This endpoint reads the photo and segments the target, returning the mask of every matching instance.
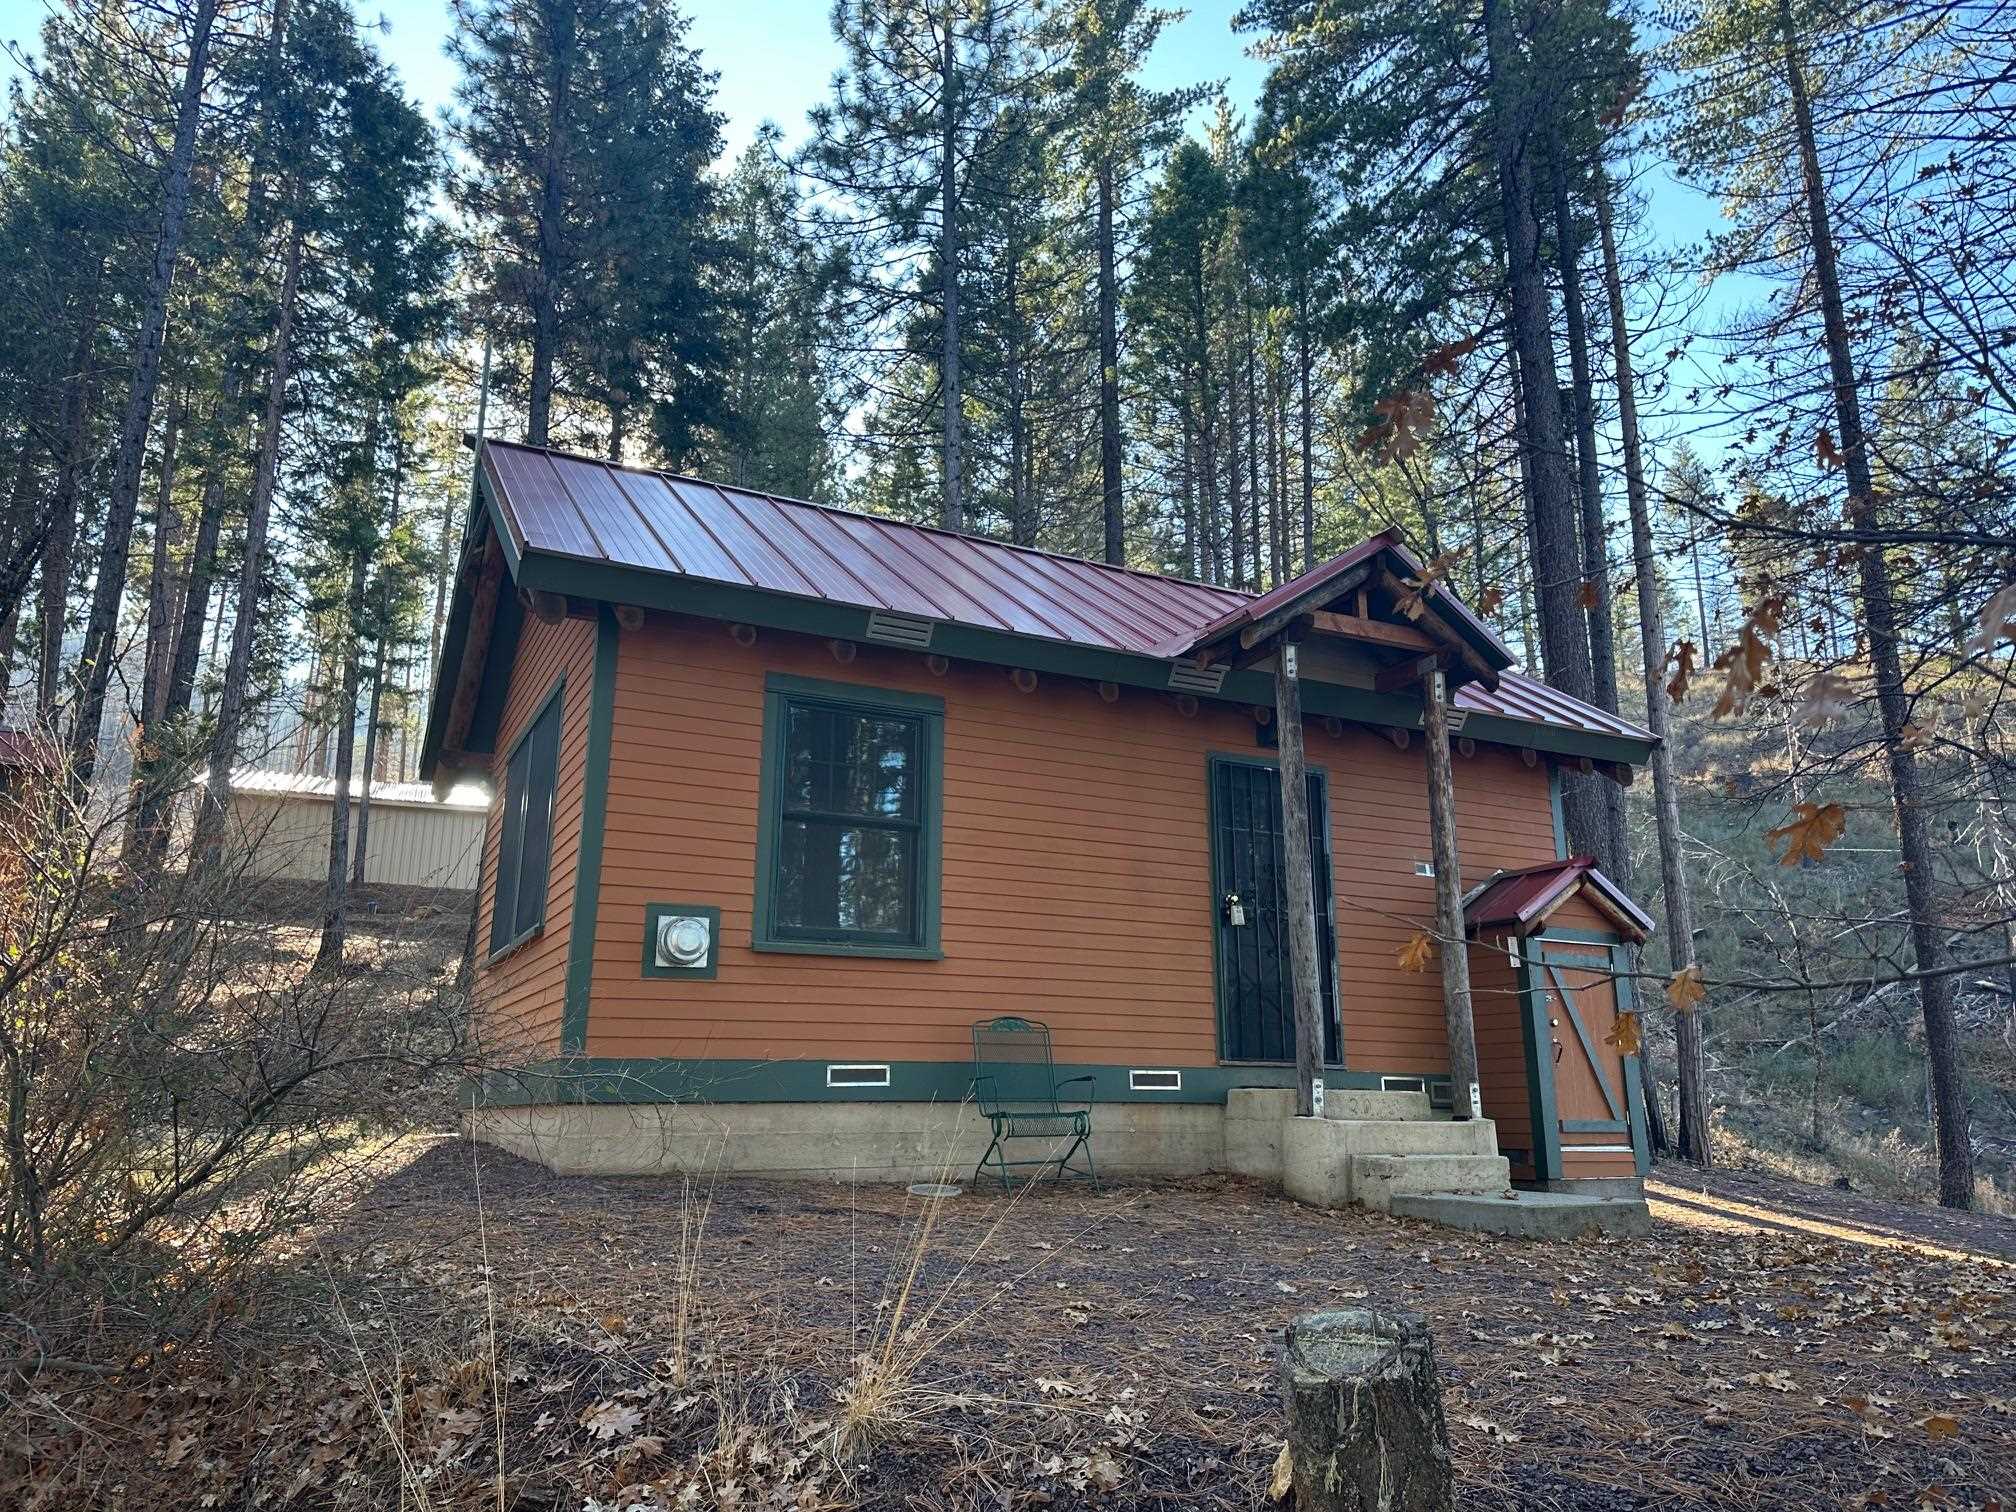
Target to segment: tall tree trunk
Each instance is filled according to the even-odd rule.
[[[186,400],[181,390],[171,390],[164,422],[156,482],[156,500],[148,591],[148,614],[140,716],[144,726],[158,721],[165,712],[172,637],[170,619],[174,596],[172,584],[172,554],[179,541],[179,519],[173,502],[178,435]]]
[[[40,638],[37,684],[37,719],[47,728],[53,728],[60,694],[61,671],[74,548],[78,524],[78,501],[86,465],[85,432],[93,401],[94,386],[90,370],[96,330],[97,299],[95,292],[82,320],[71,372],[65,388],[65,405],[56,476],[44,524],[39,610]]]
[[[293,333],[304,253],[304,231],[297,211],[290,224],[271,350],[268,390],[261,425],[254,483],[248,509],[236,615],[210,749],[206,790],[198,810],[192,845],[192,874],[214,877],[221,863],[225,821],[229,811],[232,771],[237,761],[259,616],[261,579],[278,468],[278,459],[291,365]]]
[[[1299,425],[1302,547],[1301,569],[1306,572],[1316,566],[1313,448],[1313,412],[1311,389],[1312,363],[1306,281],[1298,291],[1298,345]]]
[[[1227,363],[1225,448],[1227,464],[1227,490],[1231,580],[1234,587],[1246,587],[1252,580],[1247,573],[1246,536],[1243,503],[1242,439],[1240,409],[1241,374],[1236,352],[1228,355]]]
[[[1600,464],[1597,449],[1594,397],[1580,259],[1581,251],[1557,132],[1551,178],[1559,268],[1571,371],[1570,404],[1575,435],[1583,583],[1577,597],[1585,595],[1594,702],[1605,711],[1619,712],[1611,582]],[[1606,842],[1599,854],[1606,870],[1621,885],[1630,886],[1631,870],[1623,790],[1607,782],[1599,785],[1606,819]]]
[[[1881,546],[1872,542],[1858,549],[1859,584],[1889,774],[1916,965],[1919,972],[1937,972],[1945,963],[1940,904],[1936,894],[1935,858],[1926,814],[1921,773],[1904,733],[1910,721],[1910,702],[1902,665],[1898,609],[1888,561]],[[1856,529],[1872,533],[1879,527],[1869,445],[1860,414],[1857,381],[1814,122],[1788,0],[1779,0],[1778,12],[1802,173],[1815,282],[1819,296],[1842,463],[1847,473],[1849,518]],[[1973,1204],[1973,1176],[1970,1127],[1948,976],[1928,974],[1918,981],[1930,1074],[1929,1087],[1939,1157],[1941,1205],[1965,1209]]]
[[[126,587],[127,564],[141,481],[141,471],[161,362],[169,304],[189,200],[212,31],[219,0],[198,0],[164,188],[162,217],[141,312],[132,384],[121,428],[97,569],[97,577],[83,650],[83,690],[72,731],[73,781],[79,792],[89,791],[98,754],[98,731],[117,648],[118,615]]]
[[[366,885],[369,829],[373,783],[382,778],[381,732],[380,726],[388,647],[392,634],[391,594],[392,562],[382,559],[379,566],[379,600],[374,629],[374,653],[363,757],[360,772],[352,884],[356,889]],[[392,486],[385,542],[390,543],[400,523],[403,476],[403,443],[395,429]]]
[[[344,646],[336,724],[336,749],[333,776],[330,837],[321,938],[314,965],[316,970],[340,969],[343,961],[349,898],[350,785],[354,776],[354,750],[361,670],[361,628],[367,579],[367,555],[361,548],[354,552],[348,589],[344,603]]]
[[[1519,52],[1505,0],[1483,0],[1513,344],[1517,356],[1525,418],[1524,459],[1529,496],[1539,620],[1548,682],[1564,693],[1593,703],[1595,695],[1586,621],[1578,600],[1582,571],[1577,545],[1580,533],[1555,364],[1550,301],[1541,260],[1533,178],[1535,90]],[[1608,845],[1608,816],[1599,778],[1568,770],[1564,775],[1563,806],[1571,842],[1578,851],[1602,852]]]
[[[1650,757],[1669,960],[1676,974],[1696,965],[1691,884],[1685,863],[1677,781],[1670,742],[1670,703],[1665,688],[1666,636],[1635,400],[1635,376],[1606,171],[1600,163],[1595,170],[1594,189],[1619,407],[1619,424],[1629,509],[1646,694],[1647,726],[1657,740]],[[1704,1167],[1713,1163],[1705,1075],[1706,1003],[1676,1013],[1676,1066],[1678,1085],[1678,1151],[1682,1158]],[[1655,1081],[1646,1079],[1648,1113],[1659,1107]]]
[[[960,339],[960,276],[961,248],[957,186],[957,136],[960,102],[960,82],[954,7],[948,3],[942,15],[939,170],[939,257],[942,292],[941,374],[943,495],[940,521],[948,530],[964,527],[961,468],[963,408]]]
[[[1111,160],[1099,163],[1096,176],[1097,197],[1098,319],[1099,324],[1101,481],[1105,561],[1116,565],[1125,564],[1125,524],[1122,471],[1124,446],[1119,389],[1117,315],[1119,297],[1116,268],[1115,229],[1115,176]]]
[[[1249,559],[1251,566],[1250,585],[1256,589],[1263,587],[1263,535],[1260,449],[1261,411],[1257,381],[1256,356],[1250,299],[1242,299],[1244,318],[1247,439],[1247,490],[1249,501]]]

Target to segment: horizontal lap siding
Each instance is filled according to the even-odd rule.
[[[1129,693],[1112,709],[1081,681],[1044,678],[1034,694],[1016,692],[1003,669],[960,665],[933,677],[920,657],[862,648],[854,664],[839,666],[822,643],[765,631],[756,648],[739,648],[720,625],[653,617],[642,632],[622,634],[588,1051],[596,1055],[841,1059],[966,1060],[975,1018],[1013,1011],[1050,1022],[1059,1060],[1198,1066],[1215,1064],[1204,751],[1252,741],[1252,721],[1241,712],[1208,710],[1184,721],[1165,698]],[[940,962],[760,953],[750,949],[765,673],[771,671],[941,696],[945,701]],[[716,903],[723,912],[719,976],[714,982],[641,977],[643,913],[647,902]]]
[[[1439,969],[1414,974],[1399,967],[1397,957],[1414,931],[1432,926],[1435,879],[1416,875],[1415,864],[1432,859],[1426,800],[1425,756],[1418,738],[1403,752],[1377,737],[1348,731],[1340,741],[1313,727],[1309,758],[1330,766],[1339,969],[1348,1065],[1365,1069],[1447,1070]],[[1479,747],[1474,756],[1454,758],[1458,840],[1466,889],[1497,869],[1528,866],[1554,857],[1554,836],[1545,765],[1526,766],[1515,754],[1500,748]]]
[[[1217,1063],[1207,765],[1210,752],[1262,755],[1247,710],[1208,703],[1186,720],[1169,697],[1128,688],[1109,706],[1080,680],[1044,676],[1032,695],[1016,692],[1003,668],[958,664],[934,677],[920,656],[861,647],[853,664],[839,665],[822,642],[770,631],[744,649],[718,624],[653,615],[641,631],[621,633],[588,1050],[596,1056],[966,1060],[975,1018],[1016,1011],[1051,1023],[1060,1061],[1200,1067]],[[938,695],[945,699],[942,960],[923,962],[754,952],[750,950],[765,673],[774,672]],[[1432,882],[1411,875],[1427,848],[1423,756],[1356,729],[1334,738],[1312,722],[1308,756],[1329,772],[1338,899],[1340,979],[1348,1063],[1357,1069],[1423,1071],[1444,1065],[1437,978],[1398,972],[1393,957],[1432,910]],[[1483,750],[1457,764],[1466,876],[1550,858],[1554,849],[1545,770]],[[650,902],[716,904],[723,915],[717,980],[642,977],[643,911]]]
[[[557,680],[565,678],[544,927],[541,933],[500,959],[480,966],[477,987],[485,1031],[500,1055],[545,1056],[558,1051],[582,809],[586,750],[596,634],[594,622],[572,618],[553,625],[527,616],[520,637],[497,742],[492,774],[492,798],[485,826],[478,906],[477,959],[483,963],[489,951],[506,757],[522,731],[544,705]]]
[[[1495,1122],[1500,1149],[1528,1152],[1529,1159],[1515,1167],[1515,1175],[1532,1176],[1530,1157],[1534,1141],[1522,1005],[1515,971],[1503,949],[1481,942],[1470,948],[1479,1079],[1485,1115]]]

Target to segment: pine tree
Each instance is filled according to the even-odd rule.
[[[656,447],[675,462],[690,452],[701,428],[716,423],[724,357],[718,344],[721,321],[713,291],[712,188],[705,174],[720,141],[710,82],[684,38],[687,22],[666,0],[456,0],[457,29],[449,49],[462,70],[455,130],[470,166],[453,177],[453,192],[473,235],[474,320],[505,348],[525,354],[526,439],[541,446],[554,439],[556,399],[570,397],[604,412],[604,449],[619,455],[639,409],[647,415]]]

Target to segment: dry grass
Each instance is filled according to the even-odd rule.
[[[0,1468],[0,1502],[30,1506],[228,1506],[607,1509],[631,1506],[1259,1508],[1278,1448],[1272,1357],[1279,1330],[1297,1312],[1363,1300],[1424,1311],[1434,1327],[1465,1508],[1840,1507],[1878,1491],[1894,1506],[1981,1507],[2016,1483],[2013,1226],[1742,1175],[1688,1182],[1662,1172],[1656,1240],[1558,1245],[1480,1239],[1358,1212],[1315,1213],[1241,1182],[970,1194],[924,1206],[898,1189],[675,1179],[565,1179],[453,1140],[415,1153],[319,1244],[348,1319],[230,1357],[231,1336],[138,1382],[69,1382],[3,1426],[29,1456]],[[129,1445],[115,1478],[104,1454],[113,1441]]]

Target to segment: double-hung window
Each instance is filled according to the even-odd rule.
[[[757,948],[801,952],[935,958],[938,950],[939,825],[943,703],[936,697],[774,675],[767,683],[764,766],[754,943]]]
[[[492,955],[512,947],[540,930],[544,923],[564,688],[556,688],[518,739],[507,760],[490,945]]]

